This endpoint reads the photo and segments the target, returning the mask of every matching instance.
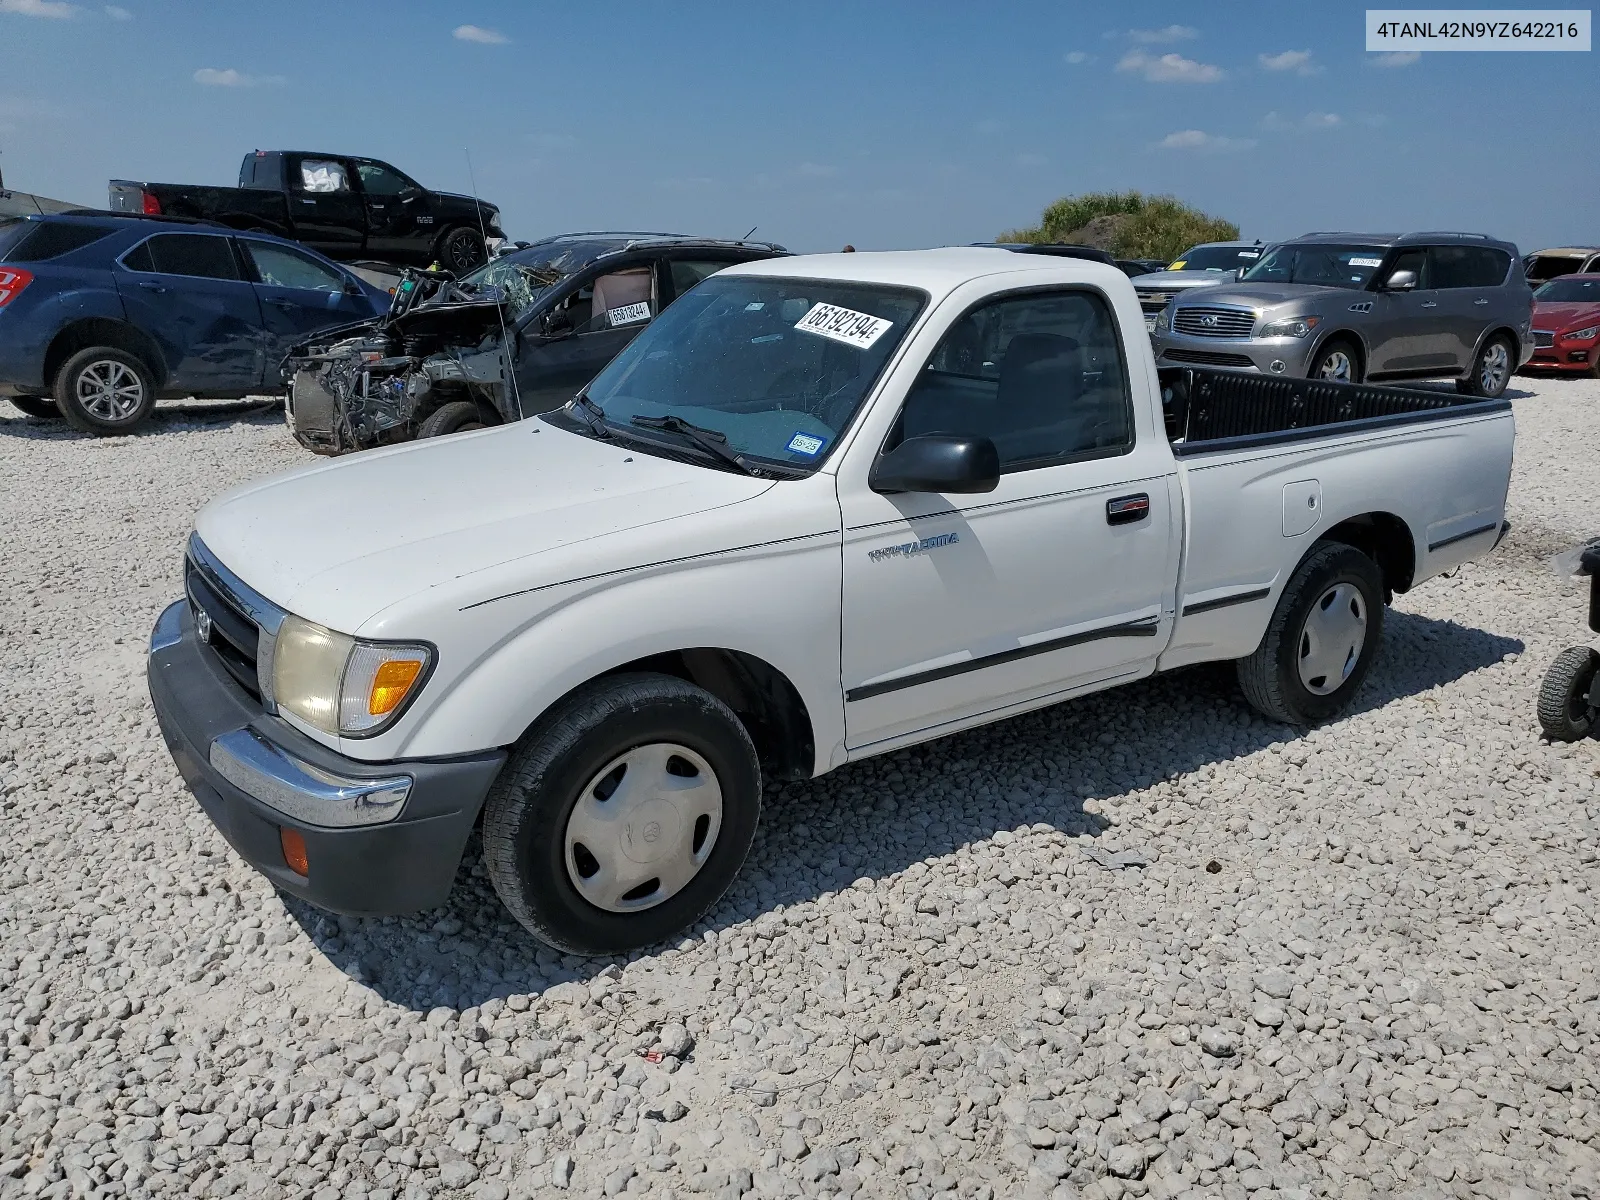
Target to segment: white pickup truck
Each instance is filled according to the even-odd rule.
[[[1115,267],[990,248],[786,258],[730,267],[675,303],[564,409],[527,422],[311,466],[241,487],[201,510],[185,559],[186,596],[160,615],[147,671],[162,730],[187,783],[235,849],[286,891],[340,913],[397,913],[442,904],[476,823],[497,892],[534,935],[568,952],[615,953],[662,940],[704,915],[739,870],[757,826],[764,778],[807,778],[874,755],[1201,660],[1236,660],[1245,698],[1268,717],[1304,725],[1332,717],[1351,701],[1374,657],[1391,595],[1488,552],[1501,538],[1515,428],[1506,401],[1219,372],[1156,370],[1133,287]]]

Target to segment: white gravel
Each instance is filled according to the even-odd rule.
[[[450,907],[411,919],[357,922],[287,902],[234,857],[177,779],[154,724],[143,683],[144,639],[157,611],[179,592],[180,550],[195,508],[228,485],[305,459],[273,415],[191,407],[126,440],[88,440],[0,407],[0,971],[0,1196],[505,1197],[509,1195],[1111,1197],[1600,1196],[1600,1016],[1595,893],[1600,744],[1543,745],[1533,715],[1538,678],[1560,647],[1586,640],[1583,593],[1548,573],[1543,558],[1595,530],[1598,382],[1517,380],[1516,532],[1495,556],[1401,598],[1357,714],[1306,736],[1263,723],[1246,709],[1226,668],[1194,670],[856,766],[774,796],[747,870],[710,920],[677,948],[605,965],[543,952],[503,915],[471,851]]]

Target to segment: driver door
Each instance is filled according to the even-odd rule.
[[[367,219],[367,252],[375,257],[403,259],[412,254],[432,235],[432,216],[428,213],[423,189],[393,167],[375,160],[353,160],[361,188]]]
[[[567,403],[660,313],[662,291],[662,263],[655,258],[611,265],[585,274],[577,283],[568,287],[524,333],[514,370],[523,416],[551,411]]]

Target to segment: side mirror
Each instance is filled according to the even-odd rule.
[[[1384,285],[1384,290],[1393,291],[1407,291],[1414,290],[1417,286],[1418,281],[1417,272],[1410,270],[1401,269],[1392,271]]]
[[[908,439],[878,459],[869,476],[869,485],[873,491],[881,493],[906,492],[930,492],[964,494],[992,492],[998,486],[1000,471],[997,449],[989,438],[958,434],[937,433]]]
[[[541,324],[540,336],[548,340],[558,340],[572,335],[575,331],[570,314],[563,310],[555,310],[546,315]]]
[[[343,290],[344,295],[352,297],[361,297],[365,295],[365,291],[360,282],[354,279],[346,279],[344,283]]]
[[[1235,269],[1234,276],[1236,281],[1242,280],[1246,271],[1245,267],[1242,266]]]

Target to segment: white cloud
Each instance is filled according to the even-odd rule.
[[[1308,50],[1287,50],[1275,55],[1262,54],[1258,55],[1258,61],[1265,70],[1276,72],[1285,72],[1292,71],[1303,76],[1315,75],[1321,72],[1321,67],[1312,62],[1312,53]]]
[[[1132,41],[1142,44],[1168,44],[1180,41],[1196,39],[1198,31],[1192,27],[1173,24],[1160,29],[1150,30],[1130,30],[1127,35]]]
[[[1214,152],[1248,150],[1256,145],[1255,139],[1240,139],[1211,134],[1195,129],[1172,132],[1155,145],[1160,149]]]
[[[1274,111],[1266,114],[1261,121],[1262,128],[1272,131],[1304,130],[1309,131],[1331,129],[1343,125],[1343,118],[1337,113],[1312,111],[1298,120],[1291,120]]]
[[[117,5],[105,5],[103,10],[106,15],[113,20],[118,21],[128,21],[133,19],[133,14],[127,9]]]
[[[1064,55],[1064,61],[1071,65],[1080,65],[1093,61],[1092,56],[1082,51],[1073,51]]]
[[[207,86],[230,87],[239,88],[282,84],[286,82],[284,77],[275,75],[269,76],[255,76],[242,73],[235,69],[203,68],[195,71],[193,78],[195,82]]]
[[[1420,59],[1420,52],[1411,51],[1403,52],[1386,52],[1377,54],[1376,58],[1370,60],[1375,66],[1389,68],[1397,68],[1412,65]]]
[[[500,45],[509,43],[510,39],[498,31],[485,28],[470,24],[464,24],[455,28],[452,35],[455,39],[479,44]]]
[[[1309,112],[1302,122],[1307,129],[1328,129],[1340,126],[1343,122],[1339,114],[1328,112]]]
[[[1117,64],[1117,70],[1141,74],[1147,81],[1161,83],[1211,83],[1222,79],[1225,73],[1221,68],[1189,59],[1175,53],[1167,53],[1156,58],[1137,50],[1128,52]]]
[[[56,19],[70,19],[76,10],[75,5],[57,0],[0,0],[0,12],[26,16]]]

